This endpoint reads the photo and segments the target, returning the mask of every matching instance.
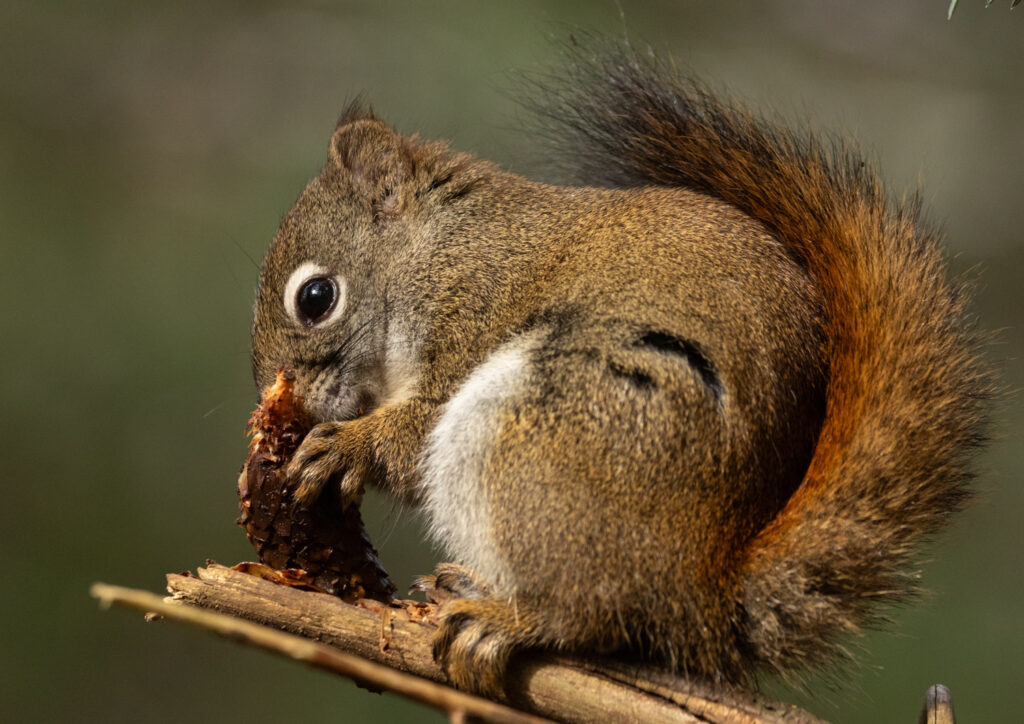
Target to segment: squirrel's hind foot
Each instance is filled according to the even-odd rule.
[[[514,653],[535,644],[526,612],[517,609],[516,604],[493,598],[472,599],[456,598],[442,604],[439,614],[439,630],[434,640],[433,655],[455,687],[500,700],[506,698],[506,674],[509,660]]]

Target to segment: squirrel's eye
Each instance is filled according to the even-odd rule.
[[[324,317],[333,307],[337,298],[337,287],[334,279],[323,277],[316,277],[305,282],[299,289],[296,299],[296,309],[302,321],[308,324],[312,324]]]
[[[281,299],[287,316],[298,324],[310,327],[329,324],[341,317],[345,310],[347,285],[344,277],[315,262],[307,262],[298,266],[289,276],[284,286]]]

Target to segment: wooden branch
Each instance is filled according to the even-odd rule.
[[[466,694],[407,673],[351,655],[295,635],[282,632],[231,616],[173,602],[148,592],[97,583],[91,587],[91,594],[105,606],[118,605],[211,631],[224,637],[261,648],[306,663],[311,666],[350,678],[364,687],[389,691],[435,708],[446,713],[454,720],[470,716],[507,724],[544,724],[547,720],[527,714],[488,700]]]
[[[436,629],[433,621],[434,605],[404,600],[393,606],[367,600],[351,606],[331,596],[283,586],[212,563],[193,575],[168,575],[168,589],[172,595],[157,612],[168,619],[181,620],[281,653],[445,710],[453,720],[479,718],[488,721],[508,721],[508,706],[485,712],[461,699],[441,699],[438,690],[493,706],[498,704],[466,695],[445,685],[445,676],[431,658],[431,640]],[[794,723],[819,724],[821,720],[790,706],[769,701],[751,693],[713,691],[657,671],[603,662],[599,664],[539,656],[517,658],[509,671],[508,690],[511,707],[533,715],[566,722],[704,722],[756,724]],[[402,677],[394,686],[374,669],[343,664],[337,656],[346,654]],[[127,599],[113,596],[110,600],[154,611],[153,598],[127,603]],[[413,695],[409,674],[431,694]],[[289,638],[287,646],[283,640],[251,632],[266,631]],[[292,640],[297,635],[303,646],[316,646],[315,657]],[[110,597],[119,589],[101,587],[95,593]],[[224,615],[212,619],[192,614],[213,611]],[[184,615],[167,615],[169,609],[191,612]],[[234,624],[245,624],[244,634]]]

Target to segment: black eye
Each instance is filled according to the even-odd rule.
[[[301,319],[308,324],[316,322],[328,313],[334,305],[337,298],[337,286],[333,279],[322,277],[316,277],[305,282],[299,290],[297,295],[296,304],[297,310]]]

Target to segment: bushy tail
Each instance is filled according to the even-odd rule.
[[[742,615],[738,635],[747,660],[781,672],[821,661],[837,650],[836,634],[871,623],[873,601],[899,599],[915,590],[910,558],[915,544],[937,530],[965,501],[969,479],[965,458],[981,441],[989,383],[978,357],[978,338],[964,312],[969,297],[963,285],[948,282],[936,232],[920,222],[917,200],[895,204],[888,199],[874,170],[844,141],[774,125],[720,98],[665,64],[632,53],[576,50],[566,75],[541,81],[541,94],[533,109],[554,128],[568,129],[577,143],[569,148],[586,181],[618,186],[657,185],[683,186],[723,199],[765,224],[805,265],[820,288],[826,305],[829,379],[826,417],[804,480],[778,516],[751,542],[737,597]]]

